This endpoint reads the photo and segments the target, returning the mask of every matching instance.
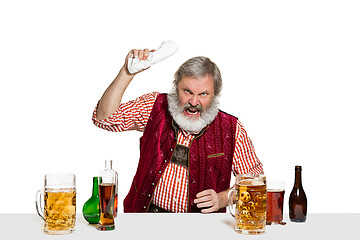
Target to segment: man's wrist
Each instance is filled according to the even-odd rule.
[[[130,74],[130,72],[128,71],[126,66],[124,64],[123,66],[120,70],[118,75],[123,76],[121,77],[132,78],[134,77],[134,74]]]
[[[115,80],[115,81],[119,83],[121,82],[121,85],[125,86],[125,89],[130,82],[131,82],[135,75],[134,74],[130,74],[127,69],[125,65],[120,69],[120,70]]]
[[[230,190],[226,190],[222,192],[221,192],[217,195],[219,195],[219,205],[220,209],[225,208],[227,207],[228,203],[228,191]]]

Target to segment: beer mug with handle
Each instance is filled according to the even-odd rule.
[[[36,194],[36,208],[39,215],[44,221],[44,232],[50,234],[65,234],[73,232],[75,230],[76,214],[76,199],[75,178],[75,174],[69,173],[49,173],[45,175],[44,181],[45,181],[43,190],[39,190]]]
[[[236,219],[235,231],[244,234],[260,234],[265,232],[266,220],[266,201],[267,197],[266,192],[266,178],[264,175],[252,174],[240,174],[236,176],[236,180],[235,184],[229,192],[228,197],[228,206],[230,214]]]

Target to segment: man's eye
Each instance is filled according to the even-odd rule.
[[[184,90],[186,93],[190,93],[190,91],[186,89]]]
[[[204,96],[208,95],[206,94],[208,93],[202,93],[199,95]]]

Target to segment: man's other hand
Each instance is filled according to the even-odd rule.
[[[213,189],[209,189],[198,193],[194,202],[197,206],[199,208],[204,208],[200,211],[203,213],[210,213],[215,212],[222,208],[224,204],[223,193],[216,193]],[[227,199],[225,194],[226,201],[225,205],[226,207]]]

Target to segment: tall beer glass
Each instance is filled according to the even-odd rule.
[[[116,182],[116,176],[114,171],[110,171],[108,168],[104,170],[99,172],[99,187],[100,209],[100,219],[97,228],[100,232],[101,231],[115,230],[114,211],[115,196]]]

